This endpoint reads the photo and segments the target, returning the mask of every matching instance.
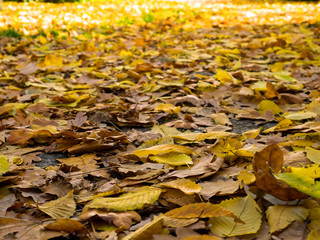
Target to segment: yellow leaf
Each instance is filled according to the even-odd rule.
[[[242,188],[243,187],[242,182],[247,185],[248,185],[256,181],[256,177],[255,177],[254,173],[250,172],[246,169],[242,170],[241,170],[238,176],[237,176],[239,184],[240,184],[240,188]]]
[[[319,240],[320,238],[320,229],[316,229],[318,230],[314,230],[310,232],[306,240]]]
[[[229,119],[225,113],[217,113],[215,114],[211,114],[211,116],[209,116],[213,119],[216,124],[221,125],[232,125],[232,124]]]
[[[149,223],[145,225],[129,235],[121,239],[124,240],[142,240],[153,239],[152,235],[155,234],[162,232],[164,215],[161,214],[160,216],[155,216],[153,220]]]
[[[235,151],[235,155],[242,157],[254,157],[255,152],[259,151],[259,148],[257,146],[251,145],[253,146],[250,146],[246,148],[242,148]]]
[[[263,81],[258,81],[256,82],[249,87],[253,90],[262,91],[266,91],[267,89],[267,82]]]
[[[238,136],[236,135],[238,134],[230,132],[226,132],[212,131],[213,132],[203,133],[199,134],[196,138],[197,141],[202,141],[208,139],[216,139],[228,137],[234,136]]]
[[[170,104],[160,104],[156,107],[155,108],[154,110],[158,112],[165,112],[173,114],[174,113],[179,113],[181,111],[181,107],[179,106],[177,107],[172,104],[168,103]]]
[[[282,116],[285,117],[287,119],[299,121],[300,120],[311,119],[316,117],[317,115],[317,114],[313,112],[303,111],[302,112],[286,113]]]
[[[49,54],[51,55],[46,55],[44,63],[44,66],[48,67],[55,66],[63,66],[63,60],[62,56],[58,56],[54,54]]]
[[[51,134],[55,134],[59,132],[57,129],[57,127],[52,125],[41,126],[39,125],[31,125],[30,128],[34,130],[46,130],[50,132]]]
[[[258,128],[260,129],[255,129],[249,130],[245,132],[242,133],[242,137],[243,136],[250,139],[254,139],[259,136],[260,130],[261,132],[262,127]]]
[[[303,203],[304,207],[305,207],[309,210],[309,214],[308,218],[309,222],[307,226],[308,230],[311,231],[319,229],[320,223],[320,206],[318,202],[316,200],[309,198],[310,199],[306,199]]]
[[[247,197],[241,198],[236,198],[224,201],[219,204],[222,208],[229,210],[236,216],[241,219],[245,223],[234,222],[233,219],[227,217],[209,218],[209,223],[211,224],[210,231],[219,236],[223,237],[227,236],[227,237],[243,235],[248,234],[254,234],[260,229],[262,216],[261,211],[258,205],[252,197],[249,194]]]
[[[292,222],[300,220],[305,220],[308,216],[309,211],[305,208],[301,206],[276,205],[272,206],[270,206],[266,212],[266,216],[269,224],[270,226],[270,232],[273,233],[278,231],[284,229],[292,223]]]
[[[8,170],[9,172],[9,164],[6,157],[4,155],[0,155],[0,175],[1,175],[7,172]]]
[[[200,91],[208,91],[216,89],[217,86],[207,82],[202,81],[198,81],[197,86],[197,90]]]
[[[238,69],[241,68],[242,64],[241,62],[241,58],[239,58],[239,60],[235,63],[231,69],[232,71],[233,69],[233,71]]]
[[[205,203],[197,203],[193,204],[189,204],[182,207],[171,210],[164,214],[168,217],[179,218],[208,218],[225,217],[234,218],[230,220],[236,219],[241,222],[238,217],[237,217],[229,210],[223,208],[217,204]]]
[[[285,65],[285,62],[277,62],[275,63],[270,65],[271,71],[274,72],[282,72]]]
[[[228,72],[221,69],[216,69],[217,73],[216,72],[215,78],[219,81],[223,83],[228,82],[234,83],[235,84],[237,83],[237,79],[236,79],[229,73]]]
[[[305,151],[307,155],[307,158],[313,162],[319,164],[320,164],[320,150],[317,150],[315,149],[310,148]]]
[[[132,57],[133,55],[133,53],[129,51],[124,50],[120,50],[122,51],[119,53],[120,58],[124,59],[128,59]]]
[[[179,227],[183,227],[188,226],[198,221],[200,219],[196,218],[174,218],[165,216],[163,220],[163,225],[166,227],[172,227],[176,228]]]
[[[194,236],[190,236],[185,238],[179,239],[182,240],[222,240],[222,239],[216,236],[206,235],[196,235]]]
[[[279,129],[288,127],[292,125],[293,124],[291,120],[289,119],[285,119],[281,121],[276,125],[276,129]]]
[[[0,116],[5,115],[12,115],[14,112],[14,110],[23,109],[27,107],[29,105],[25,103],[6,103],[8,104],[3,104],[0,108]]]
[[[184,165],[193,164],[192,158],[185,154],[175,153],[170,153],[166,154],[153,156],[148,157],[151,158],[149,159],[156,162],[165,164],[166,163],[173,166],[179,166]]]
[[[43,204],[38,206],[39,209],[43,212],[47,214],[51,217],[55,219],[63,218],[67,218],[71,217],[75,213],[76,205],[76,204],[73,198],[73,190],[72,190],[65,196],[49,202]]]
[[[286,74],[276,73],[274,75],[275,79],[282,81],[294,83],[295,82],[296,82],[298,81],[294,78]]]
[[[181,191],[187,194],[189,194],[200,193],[201,189],[201,186],[192,181],[188,179],[179,179],[168,182],[162,183],[159,185],[171,188],[179,189]]]
[[[307,110],[311,112],[315,113],[319,115],[320,113],[320,100],[319,98],[315,100],[310,103],[306,108],[306,110]]]
[[[282,112],[282,110],[272,101],[268,100],[264,100],[259,103],[258,108],[259,112],[263,114],[268,110],[269,110],[275,115],[276,115]]]
[[[160,154],[164,154],[172,152],[186,154],[192,154],[193,152],[191,149],[183,146],[171,144],[162,144],[164,145],[159,145],[144,149],[134,151],[133,154],[139,157],[146,156],[151,154],[156,155]]]
[[[40,35],[38,38],[39,42],[44,45],[45,44],[47,44],[47,40],[44,36]]]
[[[313,165],[308,165],[304,167],[289,167],[288,170],[291,173],[304,175],[311,178],[315,178],[315,179],[320,177],[320,165],[318,164],[311,164]]]
[[[118,197],[110,198],[96,198],[90,203],[86,205],[90,208],[101,208],[106,209],[112,211],[126,211],[140,209],[144,208],[146,205],[150,205],[154,203],[159,197],[161,193],[161,189],[152,187],[146,187],[142,187],[136,190],[122,195]]]
[[[311,165],[304,167],[306,168],[299,168],[291,167],[287,170],[289,170],[292,172],[282,173],[275,173],[276,178],[277,178],[285,182],[291,187],[295,188],[299,191],[308,195],[316,198],[320,198],[320,184],[317,180],[320,176],[320,168],[318,164],[313,164],[315,165]]]
[[[181,132],[177,130],[178,129],[174,127],[170,127],[163,125],[154,125],[151,130],[153,132],[161,134],[163,138],[164,137],[173,136],[181,134]]]

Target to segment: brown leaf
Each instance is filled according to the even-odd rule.
[[[141,221],[141,218],[139,214],[134,211],[129,211],[117,213],[118,212],[111,212],[101,209],[93,209],[87,208],[85,207],[82,213],[79,217],[79,218],[83,220],[87,220],[92,217],[96,216],[103,220],[107,222],[112,222],[115,226],[120,227],[124,227],[127,229],[129,229],[134,221],[139,222]]]
[[[273,84],[269,82],[267,82],[266,85],[267,89],[265,95],[267,99],[270,99],[275,97],[279,97],[279,93],[276,90]]]
[[[17,129],[19,130],[14,130],[10,132],[10,135],[6,138],[6,142],[10,144],[14,144],[25,145],[31,138],[32,140],[33,134],[34,133],[32,130],[28,129]]]
[[[196,204],[191,204],[178,208],[172,210],[165,213],[165,216],[177,218],[202,218],[221,217],[231,217],[235,219],[240,220],[230,211],[222,208],[218,205],[213,204],[209,203],[194,203]]]
[[[220,179],[216,181],[206,181],[202,183],[199,184],[202,188],[200,193],[202,197],[206,200],[216,195],[223,196],[227,195],[232,194],[238,190],[239,188],[239,182],[232,179],[230,179],[224,180]]]
[[[74,120],[70,120],[71,127],[72,126],[81,127],[86,121],[87,120],[87,116],[82,112],[78,112]]]
[[[272,171],[278,172],[282,169],[283,161],[283,155],[281,150],[278,145],[274,144],[266,147],[261,151],[256,153],[254,157],[253,166],[254,173],[256,177],[256,183],[259,188],[272,195],[284,201],[288,201],[296,199],[303,199],[308,197],[308,196],[300,192],[294,188],[290,187],[282,181],[278,180],[273,176]]]
[[[23,66],[18,69],[20,72],[21,73],[25,75],[28,75],[34,73],[39,69],[36,63],[34,62],[30,62],[32,63],[29,63]]]
[[[53,231],[65,232],[70,233],[81,233],[85,234],[89,232],[88,231],[84,225],[77,221],[72,219],[58,219],[53,222],[45,226],[46,229]]]

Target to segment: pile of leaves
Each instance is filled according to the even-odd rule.
[[[138,1],[126,6],[127,1],[110,1],[108,6],[100,2],[56,5],[35,3],[5,3],[1,17],[0,44],[0,239],[125,239],[129,240],[220,239],[319,239],[320,235],[320,91],[320,41],[319,4],[286,3],[258,4],[212,2]]]

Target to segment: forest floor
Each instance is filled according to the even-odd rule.
[[[5,2],[0,18],[0,239],[101,239],[154,240],[281,239],[320,239],[320,165],[320,4],[303,2],[229,1],[182,1],[148,0],[126,1],[110,0],[79,4],[21,3]]]

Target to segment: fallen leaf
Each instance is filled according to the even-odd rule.
[[[124,194],[119,197],[111,198],[96,198],[90,203],[85,206],[92,208],[100,208],[112,211],[126,211],[140,209],[144,208],[146,205],[150,205],[154,203],[159,197],[162,190],[158,188],[150,187],[142,187],[133,192],[131,192]]]
[[[0,155],[0,175],[4,174],[4,173],[8,172],[10,167],[7,159],[4,155]]]
[[[268,220],[269,226],[270,224],[270,232],[273,233],[281,230],[284,229],[289,226],[292,222],[301,220],[305,220],[308,216],[309,213],[307,209],[303,207],[299,206],[274,205],[269,207],[266,212],[266,216]]]
[[[283,183],[276,179],[272,172],[272,171],[277,172],[281,170],[283,163],[283,155],[281,150],[277,145],[273,144],[266,147],[261,151],[255,154],[253,164],[253,168],[256,179],[257,186],[264,191],[282,200],[286,201],[296,199],[301,199],[306,198],[306,195],[298,191],[294,188],[289,187],[283,184]]]
[[[216,204],[206,203],[196,203],[177,208],[172,210],[166,213],[165,212],[165,216],[176,218],[205,218],[224,217],[230,217],[235,219],[236,220],[241,222],[231,211],[227,210]]]
[[[78,216],[82,220],[87,220],[96,216],[103,220],[107,222],[112,222],[115,226],[120,227],[124,227],[127,229],[129,229],[134,221],[140,222],[141,218],[139,214],[133,211],[128,211],[120,213],[109,212],[103,209],[96,209],[84,208],[81,215]]]
[[[219,204],[221,207],[232,212],[235,216],[242,220],[245,223],[237,222],[233,221],[233,219],[226,217],[210,218],[209,222],[211,225],[210,230],[215,234],[222,237],[226,237],[237,236],[256,233],[260,229],[262,216],[261,211],[258,205],[250,195],[246,197],[242,198],[236,198],[224,201]]]
[[[189,194],[200,193],[201,189],[201,186],[192,181],[188,179],[179,179],[172,181],[168,182],[160,183],[160,187],[161,186],[178,189],[186,194]]]
[[[140,228],[139,229],[123,238],[123,240],[140,240],[151,239],[153,234],[155,234],[160,233],[163,227],[163,223],[164,215],[158,215],[160,216],[155,216],[153,220],[149,223]]]
[[[139,157],[148,156],[146,155],[154,154],[152,155],[164,154],[172,152],[176,153],[187,154],[192,154],[193,152],[191,149],[183,146],[177,145],[167,144],[163,144],[165,145],[159,145],[144,149],[134,151],[133,154],[137,155]]]
[[[72,190],[65,196],[49,202],[39,205],[38,208],[43,212],[47,214],[51,217],[55,219],[66,218],[68,218],[74,215],[76,208],[76,204],[73,198],[73,190]]]
[[[88,231],[84,225],[77,221],[72,219],[65,219],[61,218],[59,219],[58,219],[53,222],[46,225],[45,228],[46,229],[53,231],[65,232],[70,233],[78,233],[87,234],[88,232]]]
[[[172,153],[162,154],[163,155],[150,156],[149,159],[156,162],[160,163],[167,164],[174,166],[188,165],[188,164],[192,165],[193,163],[192,158],[185,154],[183,154],[171,152]]]

